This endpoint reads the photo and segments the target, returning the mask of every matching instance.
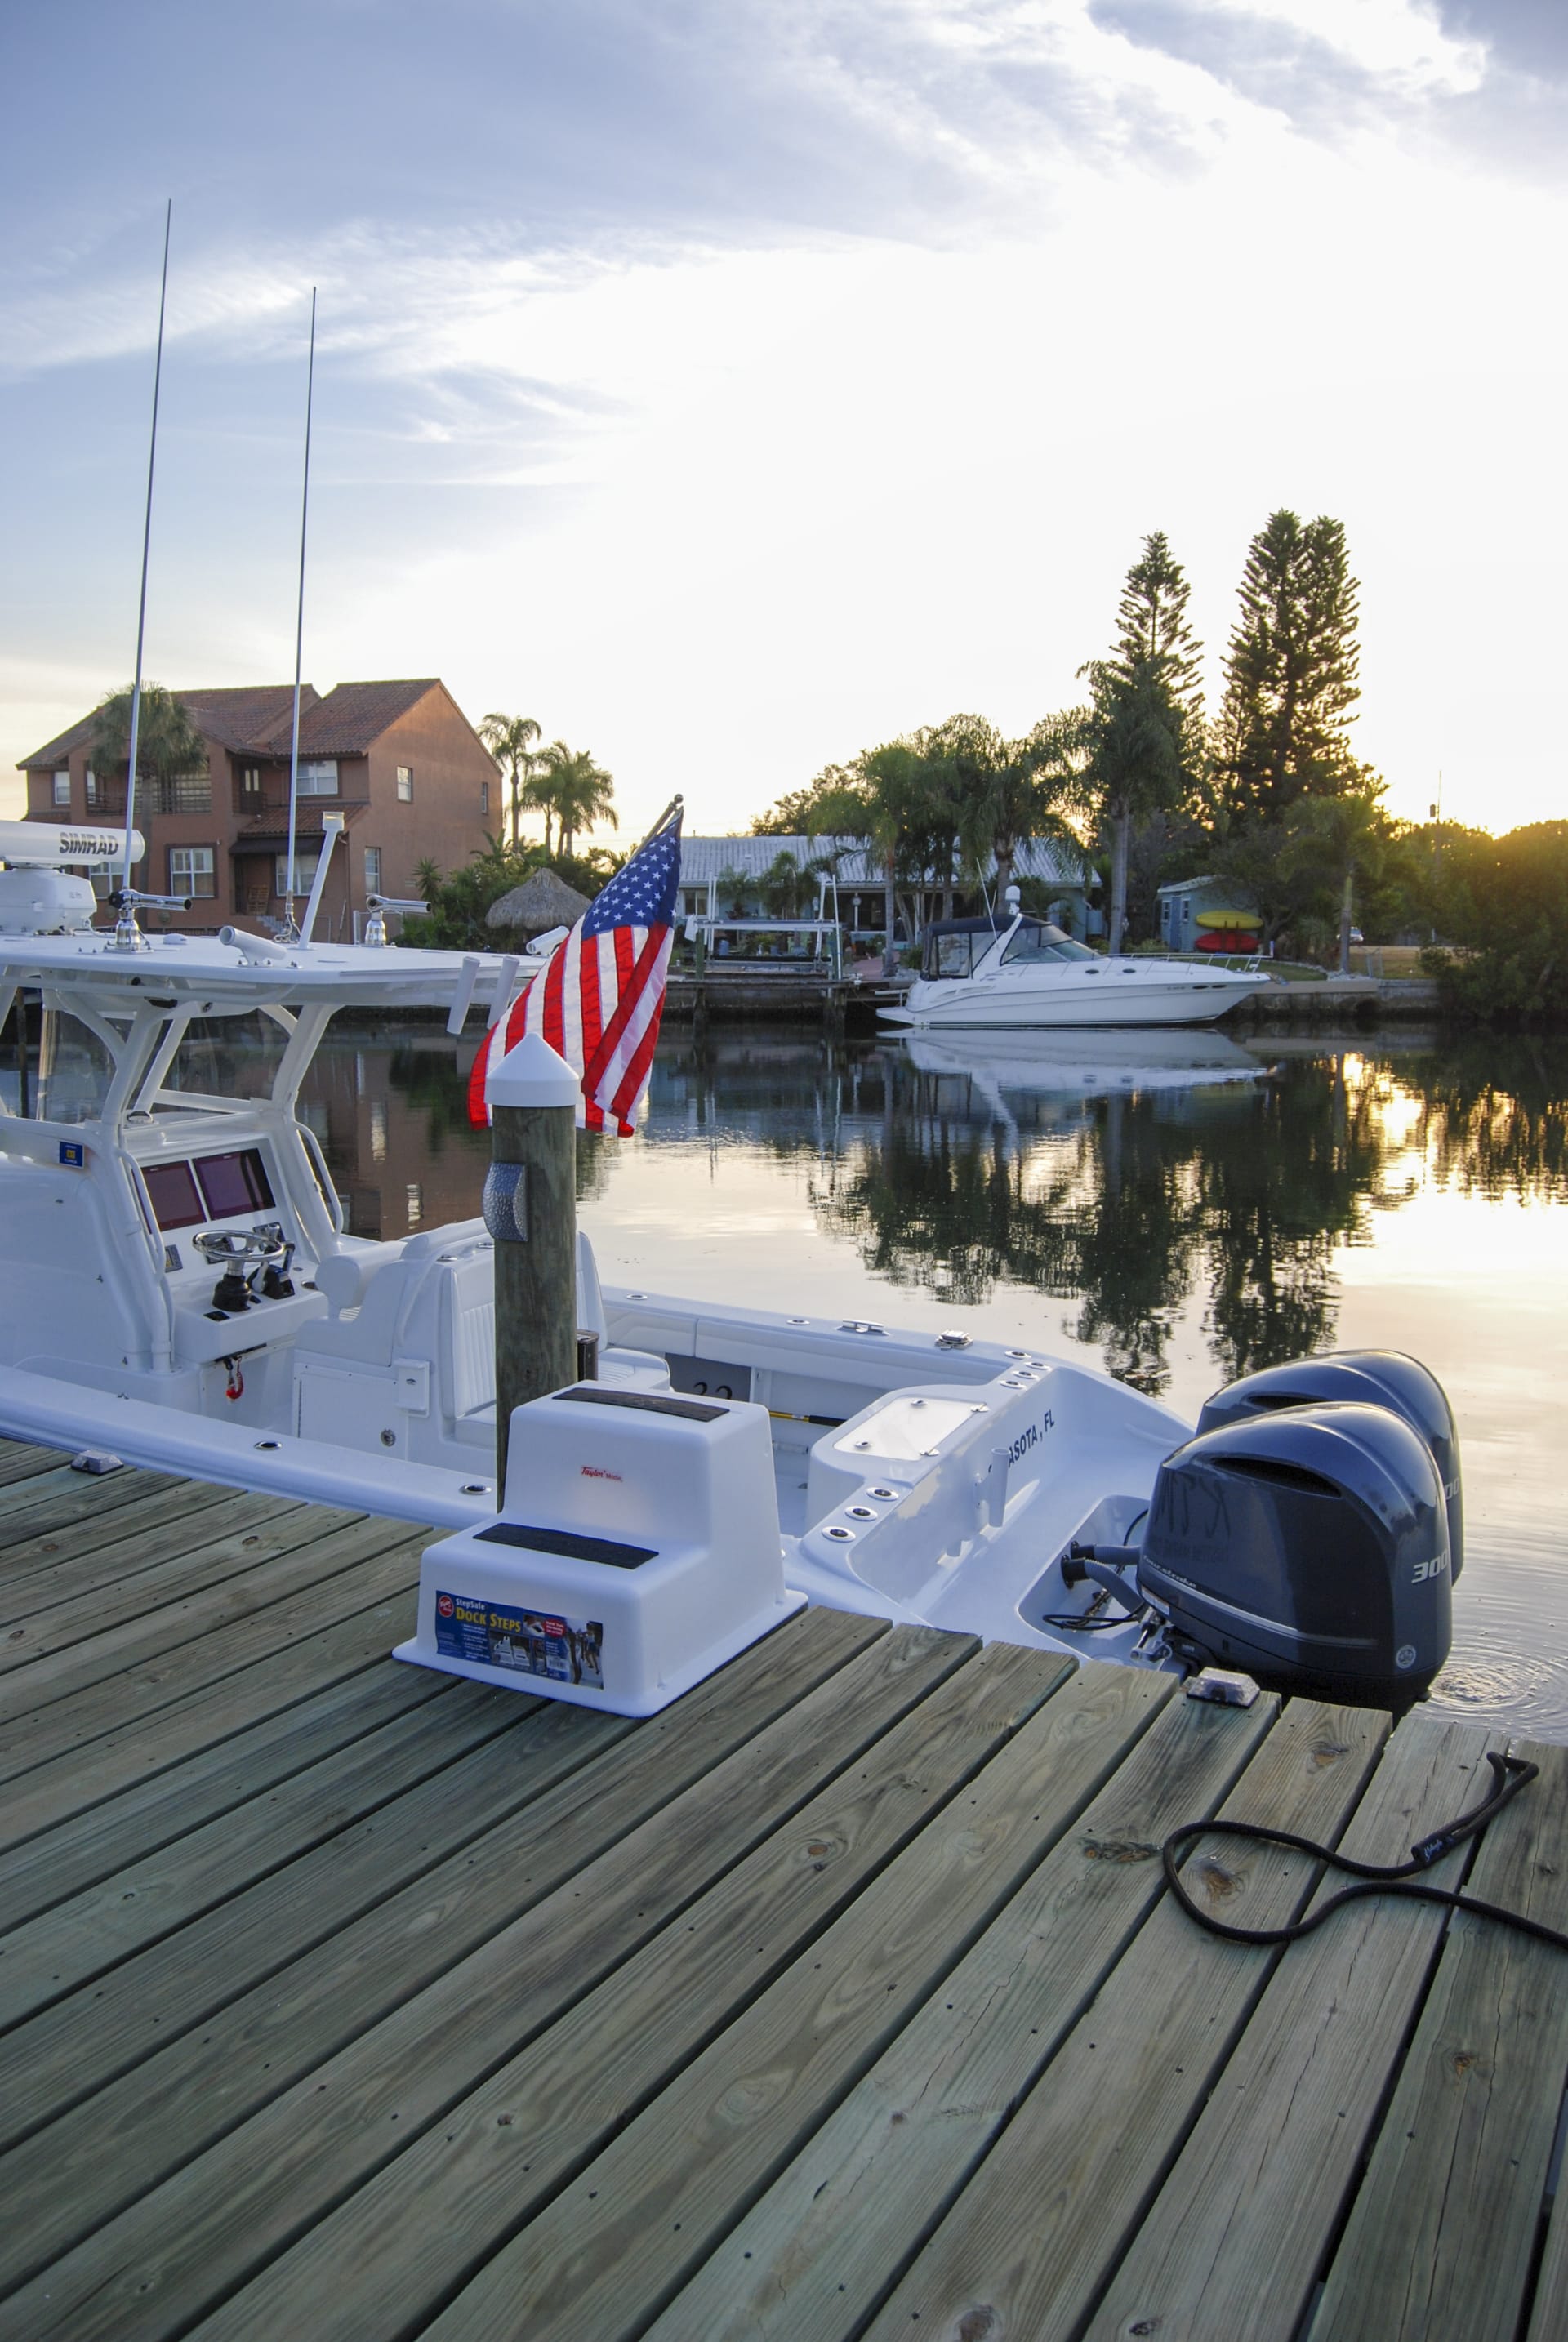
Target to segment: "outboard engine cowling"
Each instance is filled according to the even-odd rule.
[[[1427,1689],[1448,1655],[1451,1633],[1450,1571],[1443,1489],[1426,1441],[1387,1407],[1346,1402],[1263,1412],[1195,1436],[1167,1457],[1157,1475],[1137,1571],[1138,1590],[1169,1618],[1174,1650],[1194,1664],[1241,1669],[1281,1693],[1403,1710]]]
[[[1441,1384],[1419,1361],[1403,1354],[1382,1350],[1356,1350],[1314,1356],[1261,1369],[1226,1386],[1205,1402],[1196,1427],[1200,1436],[1225,1424],[1290,1407],[1328,1403],[1365,1402],[1391,1408],[1414,1428],[1430,1448],[1443,1488],[1447,1510],[1451,1580],[1456,1582],[1463,1569],[1463,1504],[1458,1439],[1452,1411]]]

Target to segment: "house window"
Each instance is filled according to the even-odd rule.
[[[307,894],[314,882],[320,858],[319,850],[295,853],[295,879],[294,891],[296,895]],[[275,874],[274,895],[281,899],[288,894],[286,854],[275,855]]]
[[[97,777],[95,772],[90,767],[85,773],[85,802],[89,811],[96,808],[99,801]]]
[[[249,799],[259,799],[262,793],[262,779],[260,767],[253,766],[243,768],[240,776],[242,796]]]
[[[396,770],[396,795],[398,801],[406,803],[413,802],[413,773],[411,767],[397,766]]]
[[[481,799],[481,816],[488,816],[490,810],[490,785],[487,779],[480,783]]]
[[[212,846],[174,846],[169,849],[168,866],[170,892],[178,895],[210,898],[215,896],[215,850]]]
[[[337,796],[339,787],[337,761],[334,759],[301,761],[298,767],[298,796]]]
[[[366,894],[379,894],[382,890],[382,855],[380,847],[365,847],[364,856],[365,881]]]
[[[71,801],[71,777],[68,770],[57,771],[53,775],[53,803],[55,807],[69,807]]]
[[[411,1228],[417,1226],[423,1219],[423,1196],[422,1186],[417,1183],[406,1183],[407,1221]]]

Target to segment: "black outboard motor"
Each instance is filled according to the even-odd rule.
[[[1282,1693],[1403,1710],[1426,1691],[1448,1655],[1451,1633],[1451,1578],[1443,1489],[1427,1442],[1386,1406],[1343,1402],[1260,1412],[1198,1436],[1174,1451],[1159,1469],[1137,1567],[1137,1591],[1169,1618],[1172,1649],[1192,1664],[1240,1670]]]
[[[1324,1403],[1365,1402],[1390,1408],[1415,1428],[1433,1453],[1447,1505],[1451,1579],[1456,1583],[1463,1567],[1463,1506],[1458,1440],[1452,1412],[1442,1386],[1423,1366],[1403,1353],[1363,1349],[1311,1356],[1259,1370],[1226,1386],[1207,1401],[1197,1423],[1200,1436],[1225,1424],[1290,1407]]]

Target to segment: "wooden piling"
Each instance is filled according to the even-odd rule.
[[[507,1055],[490,1080],[488,1094],[493,1114],[493,1159],[484,1191],[484,1217],[494,1244],[497,1505],[504,1497],[511,1410],[570,1383],[577,1377],[575,1279],[575,1076],[539,1036],[529,1036]]]

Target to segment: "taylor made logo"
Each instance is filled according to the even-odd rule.
[[[580,1467],[581,1476],[619,1482],[623,1480],[623,1476],[612,1470],[589,1464],[583,1464]]]
[[[1054,1412],[1047,1409],[1035,1424],[1029,1425],[1013,1442],[1005,1454],[1009,1467],[1017,1462],[1033,1448],[1039,1445],[1046,1434],[1054,1428]]]

